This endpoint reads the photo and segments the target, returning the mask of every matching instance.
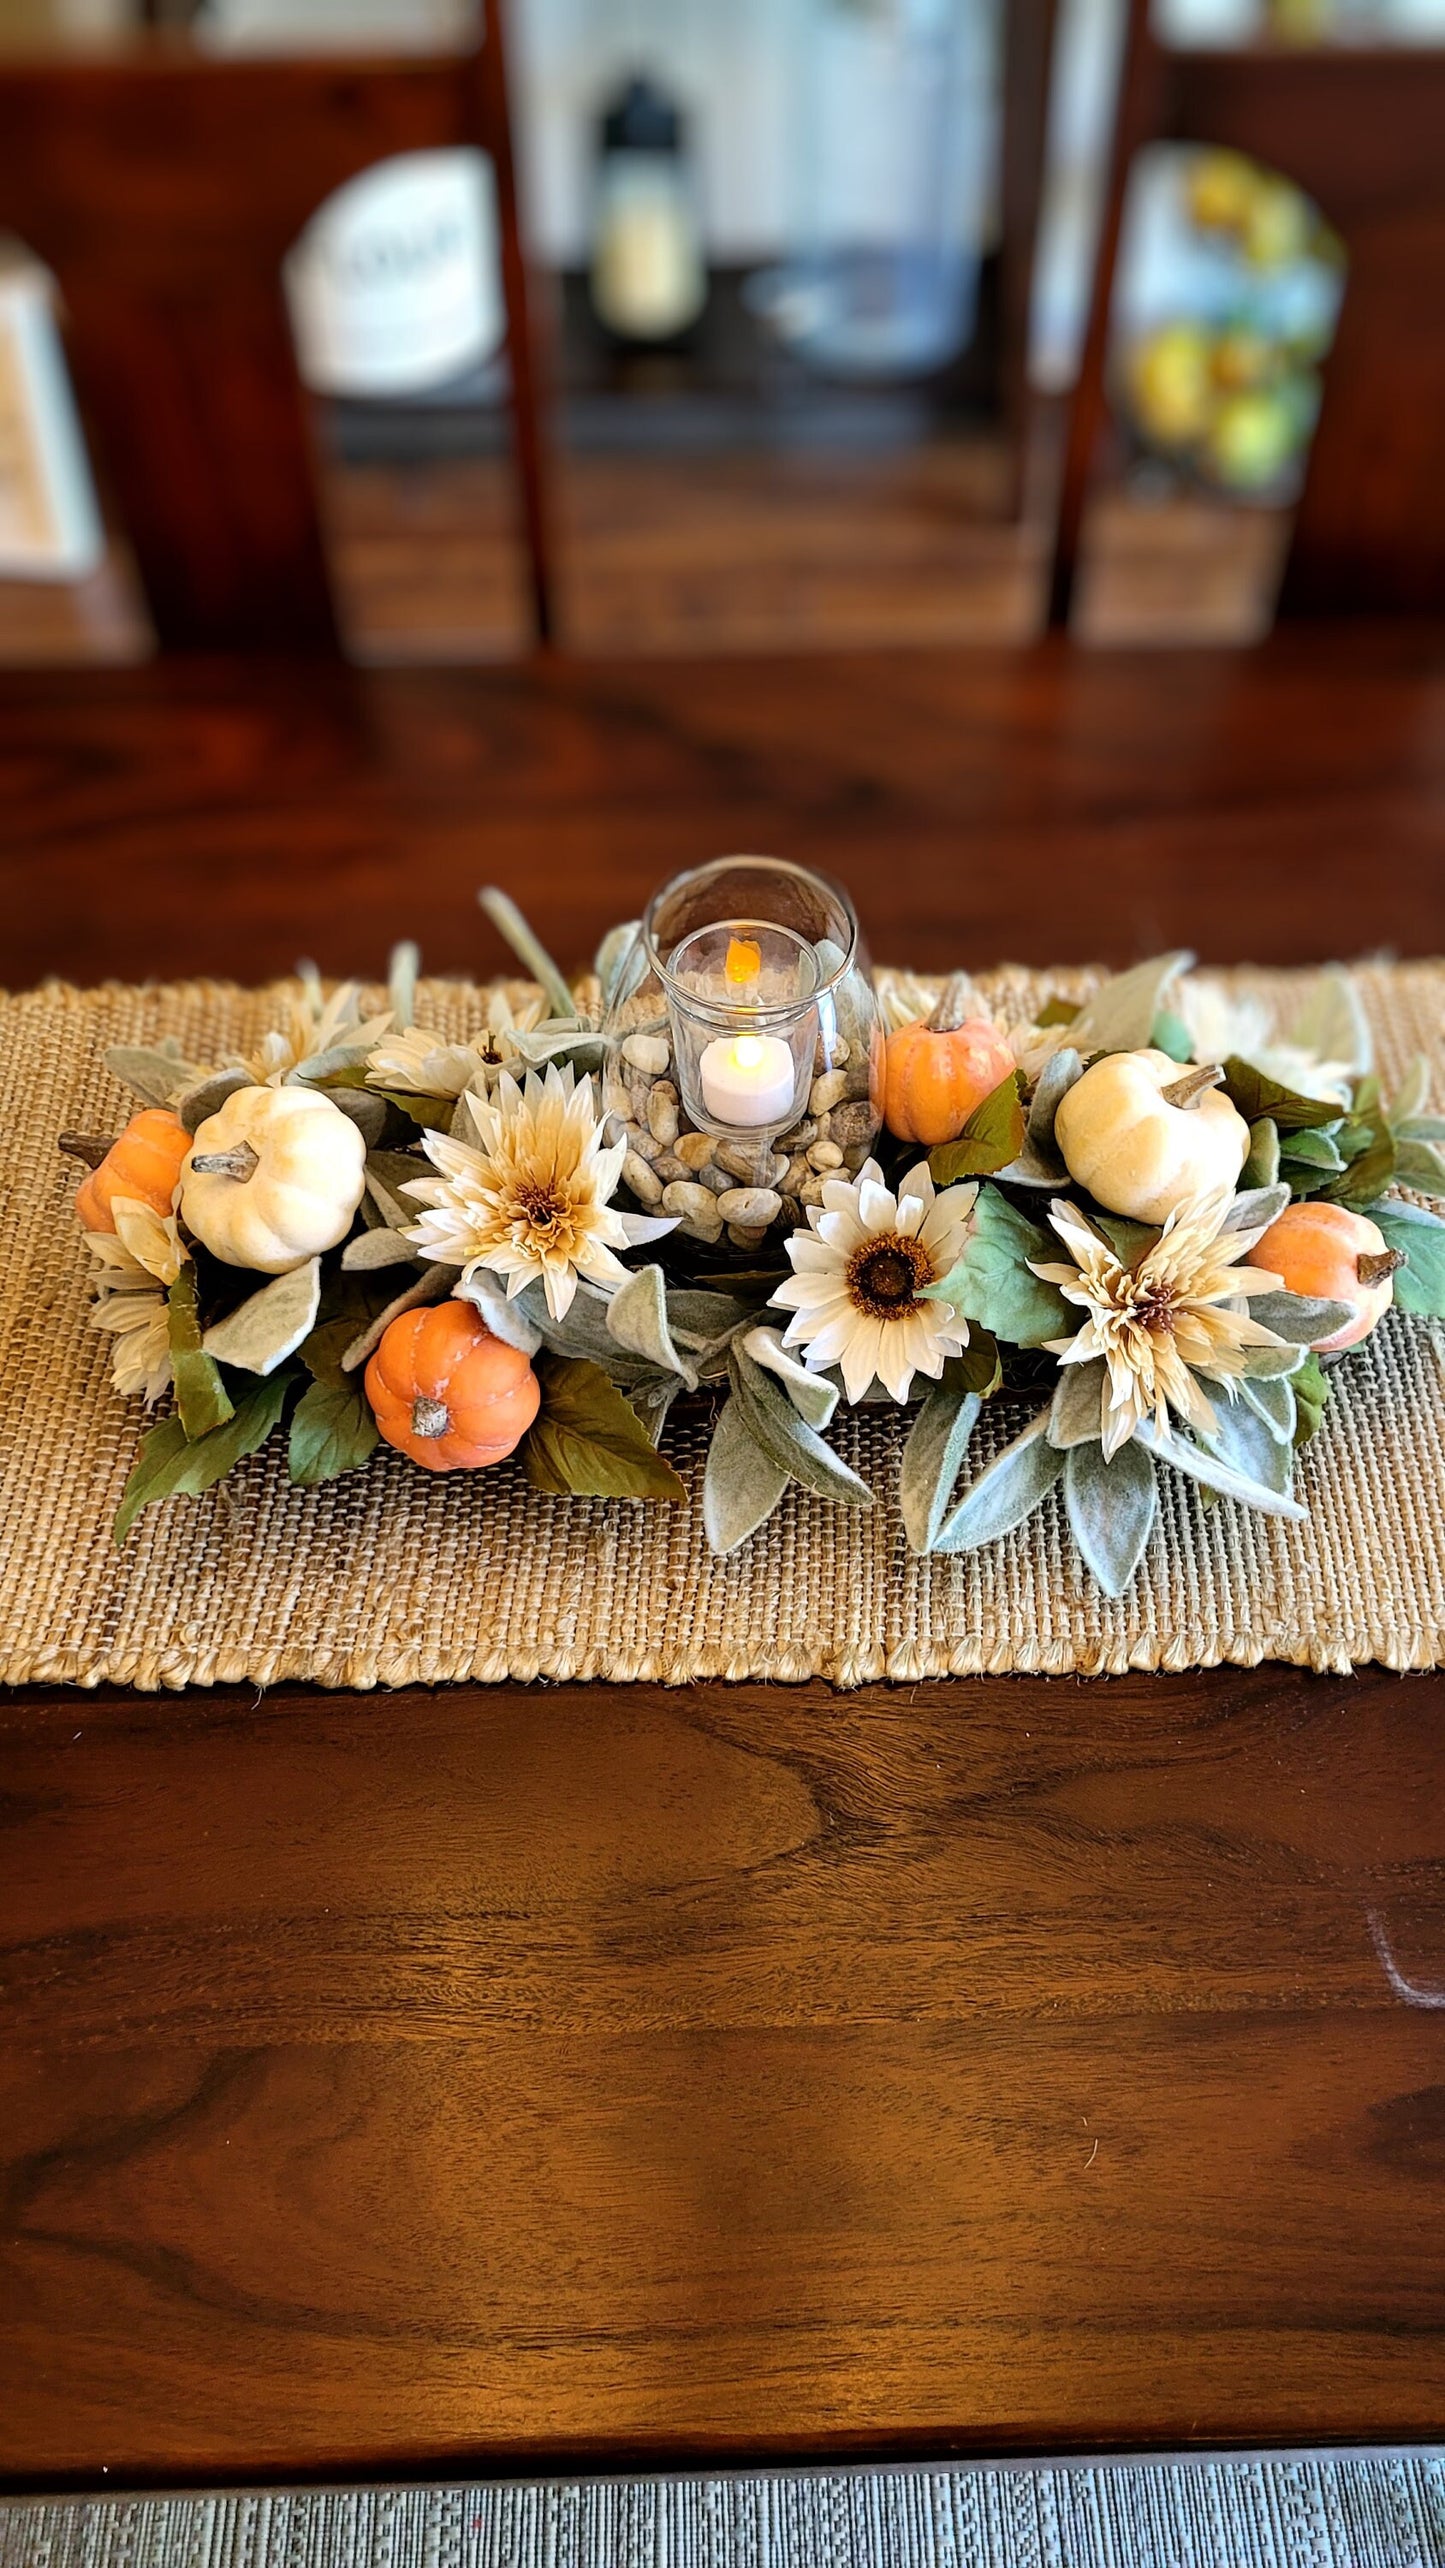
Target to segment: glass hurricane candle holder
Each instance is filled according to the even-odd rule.
[[[629,1145],[623,1180],[642,1205],[674,1215],[687,1235],[707,1244],[756,1249],[772,1227],[800,1224],[831,1172],[856,1169],[867,1158],[881,1121],[882,1034],[858,924],[847,895],[824,879],[779,859],[747,856],[725,859],[673,879],[654,897],[616,973],[606,1027],[610,1048],[604,1094],[615,1134]]]

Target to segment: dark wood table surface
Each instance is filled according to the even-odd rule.
[[[1111,1681],[970,1680],[850,1693],[746,1686],[0,1696],[0,2473],[17,2486],[689,2462],[749,2457],[1428,2436],[1445,2427],[1445,1683],[1372,1671],[1342,1682],[1270,1667]],[[496,968],[473,886],[499,880],[570,955],[677,865],[746,845],[825,864],[853,886],[880,954],[918,962],[1129,957],[1180,940],[1215,961],[1445,946],[1445,655],[1425,631],[1283,636],[1256,656],[931,658],[385,675],[199,667],[0,682],[0,978],[277,973],[308,951],[329,970],[379,973],[391,938],[415,931],[438,969]]]

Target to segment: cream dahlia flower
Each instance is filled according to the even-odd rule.
[[[1063,1365],[1104,1359],[1108,1374],[1102,1409],[1103,1453],[1107,1462],[1151,1415],[1159,1433],[1168,1433],[1171,1407],[1189,1426],[1211,1434],[1219,1422],[1197,1376],[1223,1386],[1232,1399],[1234,1380],[1246,1372],[1246,1349],[1283,1343],[1274,1333],[1230,1304],[1248,1295],[1281,1291],[1281,1277],[1238,1262],[1263,1234],[1267,1222],[1219,1233],[1234,1194],[1224,1188],[1188,1203],[1169,1216],[1155,1241],[1131,1263],[1069,1202],[1055,1199],[1050,1209],[1051,1225],[1069,1251],[1071,1264],[1030,1261],[1032,1271],[1088,1314],[1076,1337],[1045,1342]]]
[[[243,1064],[256,1084],[276,1086],[284,1083],[303,1062],[323,1053],[342,1050],[360,1060],[392,1026],[390,1010],[372,1019],[361,1018],[359,990],[354,982],[339,986],[327,1000],[314,966],[301,966],[297,988],[290,997],[284,1025],[266,1034],[255,1051],[244,1057]]]
[[[488,993],[485,1027],[469,1042],[448,1042],[436,1032],[417,1027],[389,1032],[372,1051],[367,1066],[368,1083],[386,1089],[429,1096],[456,1098],[469,1088],[483,1094],[493,1084],[497,1070],[520,1060],[513,1036],[534,1031],[543,1020],[547,1002],[541,994],[513,1005],[501,988]]]
[[[773,1304],[793,1312],[783,1344],[803,1348],[803,1362],[812,1371],[840,1367],[848,1402],[858,1402],[877,1380],[898,1402],[906,1399],[915,1373],[938,1379],[947,1357],[961,1351],[968,1341],[968,1324],[948,1301],[923,1298],[926,1289],[945,1278],[961,1256],[978,1187],[970,1182],[937,1195],[926,1162],[905,1178],[897,1197],[883,1184],[879,1165],[869,1160],[854,1183],[839,1178],[825,1182],[821,1207],[808,1207],[809,1230],[791,1233],[785,1244],[795,1272],[771,1297]]]
[[[115,1336],[111,1380],[122,1395],[140,1394],[150,1407],[172,1380],[167,1291],[186,1259],[174,1215],[162,1218],[149,1205],[136,1199],[116,1198],[112,1205],[115,1233],[87,1232],[88,1244],[103,1266],[90,1324]]]
[[[458,1123],[469,1118],[479,1146],[471,1146],[457,1134],[425,1133],[424,1146],[440,1176],[412,1181],[402,1188],[429,1208],[406,1237],[427,1259],[461,1266],[464,1282],[481,1266],[504,1278],[509,1299],[540,1277],[552,1319],[561,1320],[572,1304],[579,1275],[610,1291],[626,1278],[615,1252],[674,1229],[673,1221],[619,1213],[611,1205],[625,1154],[624,1143],[606,1149],[595,1111],[592,1081],[551,1065],[544,1079],[530,1071],[522,1087],[504,1071],[490,1100],[469,1093],[459,1104]]]

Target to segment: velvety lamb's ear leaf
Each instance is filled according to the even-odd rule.
[[[1186,1437],[1171,1432],[1161,1435],[1152,1420],[1142,1420],[1135,1430],[1135,1437],[1153,1455],[1222,1495],[1236,1499],[1263,1512],[1304,1522],[1308,1511],[1290,1497],[1235,1470],[1221,1458]]]
[[[1080,1013],[1080,1003],[1065,999],[1060,994],[1052,994],[1043,1004],[1034,1017],[1034,1022],[1041,1028],[1070,1025],[1076,1021]]]
[[[791,1478],[756,1441],[748,1427],[742,1404],[734,1397],[727,1402],[718,1418],[709,1446],[703,1486],[703,1522],[709,1546],[720,1557],[735,1550],[773,1514]]]
[[[658,1446],[672,1403],[685,1387],[679,1377],[668,1372],[650,1375],[627,1386],[626,1395],[654,1448]]]
[[[1090,1216],[1093,1225],[1107,1240],[1122,1264],[1130,1266],[1157,1243],[1160,1235],[1159,1228],[1096,1209]]]
[[[829,1425],[836,1410],[840,1394],[838,1385],[819,1373],[809,1371],[786,1350],[779,1332],[756,1325],[741,1338],[741,1345],[757,1364],[777,1378],[800,1415],[808,1425],[820,1431]]]
[[[1430,1092],[1430,1066],[1425,1054],[1416,1054],[1412,1058],[1401,1084],[1389,1102],[1388,1116],[1392,1126],[1397,1131],[1424,1116],[1428,1105]]]
[[[144,1105],[155,1108],[169,1108],[207,1074],[203,1067],[186,1061],[175,1038],[168,1036],[157,1046],[114,1046],[105,1051],[104,1062],[111,1074],[138,1095]]]
[[[168,1338],[177,1411],[188,1439],[196,1442],[233,1416],[233,1406],[218,1368],[204,1344],[199,1325],[195,1266],[187,1261],[167,1290]]]
[[[1074,1333],[1069,1306],[1057,1288],[1030,1273],[1028,1261],[1051,1262],[1051,1239],[993,1187],[982,1186],[978,1196],[962,1257],[946,1277],[925,1291],[925,1297],[946,1300],[971,1321],[976,1321],[998,1340],[1018,1346],[1033,1346]]]
[[[637,1413],[597,1364],[544,1353],[536,1361],[542,1404],[521,1448],[525,1474],[532,1486],[557,1495],[620,1497],[687,1503],[687,1489],[679,1476],[655,1449]]]
[[[1224,1237],[1252,1229],[1262,1231],[1277,1221],[1290,1204],[1292,1192],[1286,1183],[1244,1189],[1235,1195],[1228,1204],[1219,1225],[1219,1236]]]
[[[1281,1291],[1249,1297],[1249,1315],[1288,1344],[1307,1346],[1342,1329],[1356,1316],[1353,1304]]]
[[[1025,1142],[1027,1127],[1021,1099],[1022,1075],[1015,1069],[972,1111],[957,1138],[930,1151],[928,1165],[937,1185],[946,1186],[970,1177],[996,1173],[1017,1157]]]
[[[1250,1148],[1241,1176],[1241,1185],[1251,1189],[1271,1189],[1278,1181],[1281,1156],[1281,1139],[1278,1127],[1270,1116],[1262,1116],[1250,1124]]]
[[[1290,1494],[1293,1471],[1293,1395],[1287,1380],[1265,1387],[1289,1395],[1291,1435],[1277,1435],[1272,1423],[1257,1413],[1252,1403],[1238,1397],[1232,1401],[1220,1395],[1215,1402],[1217,1425],[1214,1433],[1202,1441],[1242,1476],[1282,1495]]]
[[[368,1229],[348,1241],[342,1252],[341,1263],[343,1270],[349,1272],[364,1272],[386,1267],[418,1263],[418,1253],[398,1229],[383,1226]]]
[[[1394,1175],[1399,1183],[1432,1195],[1445,1195],[1445,1151],[1438,1142],[1402,1137],[1397,1143]]]
[[[421,959],[418,945],[412,940],[401,940],[393,947],[389,962],[388,997],[393,1027],[397,1032],[405,1032],[414,1026],[416,991]]]
[[[1242,1350],[1243,1378],[1253,1382],[1294,1376],[1305,1360],[1307,1350],[1300,1344],[1283,1344],[1276,1346],[1248,1346]]]
[[[292,1416],[288,1448],[288,1465],[291,1482],[303,1486],[320,1486],[367,1462],[380,1440],[372,1413],[360,1390],[350,1381],[337,1387],[313,1380]]]
[[[1318,1174],[1330,1175],[1340,1173],[1347,1164],[1336,1140],[1327,1127],[1303,1128],[1284,1137],[1280,1149],[1280,1167],[1288,1172],[1303,1171],[1310,1181]]]
[[[341,1357],[341,1370],[350,1373],[365,1363],[394,1319],[411,1310],[454,1297],[459,1276],[459,1269],[437,1263],[428,1265],[416,1279],[390,1302],[348,1343]]]
[[[544,1344],[541,1331],[522,1308],[519,1299],[509,1300],[500,1282],[488,1269],[476,1269],[468,1279],[457,1281],[453,1287],[453,1297],[471,1304],[478,1312],[493,1335],[516,1350],[530,1357]]]
[[[900,1469],[899,1499],[907,1540],[914,1551],[924,1555],[933,1549],[944,1520],[967,1446],[982,1405],[979,1394],[946,1377],[926,1394],[905,1446]]]
[[[617,925],[604,937],[595,954],[594,965],[600,984],[604,1007],[610,1007],[615,997],[625,996],[619,985],[624,968],[637,948],[639,961],[643,960],[638,944],[641,921],[635,920]]]
[[[1396,1308],[1419,1317],[1445,1317],[1445,1220],[1419,1207],[1397,1200],[1373,1206],[1371,1215],[1389,1247],[1403,1253],[1408,1263],[1395,1272],[1393,1298]]]
[[[477,893],[479,904],[530,975],[540,984],[547,997],[551,1015],[564,1019],[574,1018],[574,1001],[566,979],[535,935],[516,903],[496,886],[484,886]]]
[[[1195,961],[1191,952],[1178,951],[1150,959],[1104,982],[1071,1021],[1071,1042],[1081,1055],[1105,1051],[1133,1050],[1150,1047],[1154,1027],[1172,982]]]
[[[1102,1439],[1108,1386],[1107,1368],[1102,1357],[1082,1363],[1061,1365],[1049,1415],[1048,1438],[1055,1449],[1065,1451]]]
[[[187,1131],[194,1134],[201,1123],[217,1112],[228,1097],[239,1089],[253,1084],[250,1073],[242,1066],[236,1065],[206,1074],[184,1091],[176,1101],[175,1112]]]
[[[278,1372],[238,1400],[231,1417],[195,1442],[187,1441],[178,1415],[166,1420],[143,1439],[141,1455],[126,1484],[115,1521],[114,1540],[121,1544],[142,1507],[175,1494],[197,1495],[223,1477],[241,1459],[258,1448],[270,1434],[282,1413],[294,1376]]]
[[[679,1377],[689,1389],[697,1387],[697,1373],[675,1347],[669,1324],[665,1279],[661,1268],[654,1264],[635,1269],[613,1294],[606,1307],[605,1328],[617,1345],[661,1370]]]
[[[365,1170],[368,1193],[391,1226],[415,1226],[420,1218],[420,1205],[402,1191],[409,1182],[436,1175],[431,1163],[419,1154],[389,1149],[373,1149],[368,1152]]]
[[[1370,1075],[1357,1083],[1350,1114],[1338,1137],[1346,1166],[1323,1190],[1328,1199],[1355,1210],[1370,1210],[1394,1177],[1397,1154],[1396,1142],[1385,1113],[1378,1079]],[[1362,1135],[1364,1147],[1357,1146]]]
[[[1325,1409],[1331,1396],[1331,1385],[1316,1355],[1309,1353],[1291,1383],[1297,1409],[1292,1443],[1297,1451],[1310,1441],[1318,1430]]]
[[[1358,1077],[1369,1073],[1373,1065],[1373,1042],[1369,1024],[1354,977],[1343,965],[1330,964],[1321,972],[1302,1010],[1287,1034],[1286,1043],[1320,1059],[1340,1063]]]
[[[1039,1412],[1020,1436],[986,1466],[940,1529],[933,1546],[935,1553],[957,1553],[976,1549],[1003,1536],[1028,1518],[1065,1470],[1066,1456],[1047,1443],[1049,1409]]]
[[[1067,1454],[1064,1489],[1068,1519],[1079,1551],[1101,1589],[1112,1598],[1123,1594],[1136,1573],[1158,1511],[1155,1468],[1147,1453],[1130,1440],[1105,1464],[1100,1443],[1076,1443]]]
[[[702,1381],[719,1379],[727,1371],[727,1348],[733,1334],[758,1320],[759,1305],[730,1294],[685,1288],[668,1291],[668,1317],[674,1342],[686,1351]]]
[[[319,1309],[321,1286],[321,1259],[316,1257],[265,1285],[205,1333],[203,1343],[207,1354],[221,1363],[266,1377],[299,1348],[312,1331]],[[385,1239],[392,1235],[383,1232],[365,1235]]]
[[[1082,1075],[1083,1058],[1075,1047],[1063,1047],[1047,1061],[1039,1075],[1027,1119],[1028,1141],[1041,1153],[1056,1153],[1055,1126],[1058,1108],[1063,1098]]]
[[[734,1338],[729,1349],[729,1369],[735,1396],[751,1434],[781,1469],[816,1494],[867,1510],[874,1505],[874,1493],[865,1481],[843,1461],[799,1415],[778,1382]]]
[[[1236,1386],[1239,1400],[1250,1408],[1277,1442],[1293,1445],[1297,1420],[1296,1399],[1292,1379],[1283,1375],[1271,1378],[1241,1379]]]
[[[1223,1064],[1225,1093],[1245,1120],[1252,1125],[1266,1117],[1273,1121],[1279,1134],[1338,1121],[1342,1109],[1338,1098],[1311,1098],[1288,1087],[1255,1064],[1233,1054]]]

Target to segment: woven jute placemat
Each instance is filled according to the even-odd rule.
[[[109,1388],[110,1344],[88,1324],[90,1267],[70,1211],[75,1176],[55,1149],[60,1129],[116,1130],[130,1105],[102,1064],[106,1046],[176,1035],[187,1057],[204,1062],[250,1047],[277,1017],[278,995],[199,982],[167,988],[46,989],[0,1002],[0,1681],[167,1686],[290,1679],[351,1688],[460,1680],[825,1678],[841,1684],[984,1671],[1101,1673],[1277,1659],[1334,1671],[1375,1660],[1400,1669],[1445,1664],[1445,1330],[1393,1315],[1336,1376],[1337,1394],[1298,1474],[1310,1521],[1298,1526],[1223,1503],[1212,1508],[1171,1472],[1146,1560],[1127,1597],[1105,1600],[1080,1568],[1056,1494],[1020,1532],[976,1555],[921,1560],[908,1551],[893,1494],[905,1422],[879,1407],[839,1415],[835,1442],[880,1493],[867,1515],[791,1490],[763,1533],[725,1562],[708,1554],[698,1501],[709,1425],[699,1414],[668,1428],[667,1449],[695,1498],[690,1508],[548,1498],[528,1488],[517,1464],[430,1479],[392,1453],[316,1493],[290,1487],[278,1439],[215,1492],[149,1509],[119,1552],[110,1531],[143,1418]],[[1387,1083],[1424,1050],[1445,1094],[1445,963],[1361,967],[1359,978]],[[1045,990],[1083,996],[1095,975],[1007,970],[981,977],[982,993],[1007,1021],[1026,1016]],[[477,990],[439,982],[423,990],[421,1019],[459,1036],[481,1022]],[[986,1410],[975,1439],[980,1463],[1018,1431],[1024,1412],[1002,1400]],[[1240,973],[1235,981],[1288,1006],[1289,976]]]

